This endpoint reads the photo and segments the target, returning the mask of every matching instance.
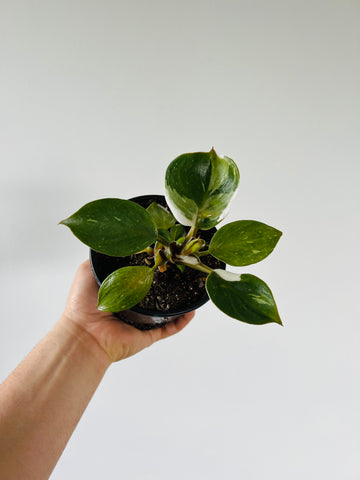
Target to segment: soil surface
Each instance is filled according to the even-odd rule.
[[[206,294],[205,285],[207,274],[187,267],[182,273],[176,265],[168,264],[165,272],[155,271],[152,287],[148,293],[144,298],[137,306],[145,310],[154,310],[165,313],[171,310],[177,310],[188,306],[202,298]],[[128,258],[127,265],[148,265],[145,261],[149,256],[145,253],[133,255]],[[212,268],[222,268],[222,263],[218,260],[211,256],[202,257],[202,262]]]
[[[151,311],[170,315],[174,312],[184,310],[202,300],[206,301],[208,298],[205,287],[205,283],[207,274],[188,267],[182,272],[174,264],[167,264],[167,268],[165,272],[156,271],[151,289],[141,302],[135,306],[132,310],[144,314],[151,315]],[[150,266],[154,264],[144,262],[149,256],[145,253],[136,254],[126,257],[113,257],[92,251],[92,261],[99,283],[102,283],[107,276],[117,269],[129,265],[143,265]],[[154,201],[166,208],[168,208],[164,197],[156,195],[145,196],[133,198],[132,200],[146,208]],[[210,255],[201,258],[202,262],[212,268],[225,268],[225,264],[212,256]],[[215,228],[204,231],[197,232],[208,244],[216,231]]]

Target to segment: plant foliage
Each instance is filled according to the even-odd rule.
[[[112,256],[127,256],[141,252],[147,252],[154,266],[120,268],[106,278],[99,289],[98,308],[105,311],[116,312],[132,308],[150,291],[155,269],[165,270],[169,264],[176,264],[182,272],[186,268],[193,268],[207,274],[206,290],[213,303],[222,311],[231,317],[250,324],[282,323],[271,291],[264,281],[254,275],[233,273],[211,268],[202,262],[203,257],[210,255],[230,265],[244,266],[256,263],[267,257],[274,249],[282,234],[279,230],[260,222],[252,220],[239,220],[223,226],[215,234],[208,245],[201,237],[201,230],[207,230],[219,224],[225,216],[239,185],[239,171],[234,161],[227,157],[219,157],[213,148],[210,152],[199,152],[180,155],[171,162],[166,171],[165,180],[166,199],[171,211],[154,202],[146,209],[129,200],[110,198],[93,201],[85,205],[72,215],[60,223],[69,227],[76,237],[94,250]]]

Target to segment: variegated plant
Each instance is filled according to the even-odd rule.
[[[165,180],[166,198],[171,212],[154,202],[146,209],[131,201],[111,198],[98,200],[88,203],[71,216],[59,223],[67,225],[79,239],[94,250],[112,256],[127,256],[141,252],[148,252],[150,266],[129,266],[118,269],[106,278],[99,289],[98,308],[105,311],[117,312],[131,308],[141,301],[150,290],[155,270],[165,271],[169,264],[176,264],[180,270],[192,268],[206,273],[206,289],[210,298],[217,307],[229,316],[250,324],[282,323],[272,294],[266,283],[254,275],[232,273],[226,270],[213,269],[203,263],[201,258],[210,255],[232,266],[244,266],[261,261],[272,252],[282,234],[279,230],[260,222],[251,220],[241,220],[230,223],[220,228],[208,244],[201,237],[201,231],[210,229],[222,221],[239,184],[239,171],[234,161],[227,157],[219,157],[213,149],[209,152],[199,152],[180,155],[167,168]]]

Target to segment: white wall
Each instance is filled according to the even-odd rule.
[[[1,0],[0,7],[0,156],[1,160],[0,217],[1,318],[0,329],[0,375],[2,380],[59,318],[74,272],[88,250],[57,222],[90,200],[112,196],[124,198],[144,193],[162,193],[165,166],[179,153],[214,149],[235,159],[241,171],[241,188],[228,219],[257,219],[283,230],[284,234],[273,254],[263,262],[243,270],[257,274],[271,285],[285,328],[274,325],[254,327],[230,319],[207,303],[183,333],[111,368],[87,410],[53,474],[52,480],[114,478],[153,480],[244,479],[249,480],[360,479],[359,448],[360,413],[359,294],[359,92],[360,3],[356,1],[309,1],[223,0],[87,1]]]

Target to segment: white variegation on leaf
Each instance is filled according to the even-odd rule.
[[[210,152],[199,152],[180,155],[168,167],[165,178],[166,198],[175,217],[183,225],[196,227],[205,230],[214,227],[225,217],[231,201],[237,191],[240,177],[238,169],[234,161],[227,157],[219,157],[213,148]]]
[[[250,324],[259,325],[270,323],[275,323],[282,324],[271,290],[264,281],[254,275],[246,274],[238,275],[227,272],[221,272],[215,269],[207,278],[206,287],[209,297],[219,309],[231,317]]]
[[[165,185],[167,202],[171,211],[154,202],[146,209],[131,201],[113,198],[103,199],[88,203],[62,222],[84,243],[97,252],[116,257],[127,257],[140,252],[139,263],[144,262],[147,266],[125,266],[111,273],[103,282],[99,290],[98,309],[108,312],[117,312],[133,308],[149,293],[156,270],[157,280],[165,290],[173,287],[165,284],[171,276],[160,278],[166,270],[175,272],[174,282],[184,273],[181,283],[187,282],[188,268],[202,272],[207,292],[213,303],[223,312],[231,317],[250,324],[259,325],[274,322],[282,325],[272,293],[264,281],[254,275],[233,273],[226,270],[211,267],[216,258],[226,264],[237,266],[249,265],[264,259],[272,252],[282,234],[279,230],[260,222],[249,220],[236,221],[222,227],[213,235],[202,232],[217,225],[225,216],[238,188],[240,176],[237,166],[230,158],[218,156],[213,148],[210,152],[197,152],[180,155],[171,162],[166,172]]]
[[[214,269],[213,271],[222,279],[229,282],[240,281],[240,274],[238,274],[224,270],[218,269]]]

